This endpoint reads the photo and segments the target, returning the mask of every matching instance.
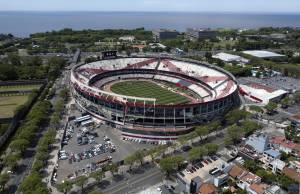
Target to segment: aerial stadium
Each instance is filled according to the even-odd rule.
[[[223,115],[235,106],[239,105],[238,87],[235,78],[228,72],[218,67],[202,62],[186,59],[167,57],[144,56],[142,57],[128,57],[105,59],[95,62],[75,66],[71,72],[71,77],[72,93],[77,105],[83,110],[103,121],[120,129],[124,137],[133,138],[138,138],[150,140],[175,140],[181,135],[188,133],[193,130],[193,127],[202,123],[206,123]]]

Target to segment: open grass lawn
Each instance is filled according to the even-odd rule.
[[[22,91],[27,90],[25,91],[29,90],[38,89],[42,86],[40,85],[18,85],[14,86],[0,86],[0,91],[15,91],[24,90]]]
[[[0,97],[0,118],[5,118],[12,117],[14,114],[14,110],[20,105],[25,104],[23,103],[27,102],[29,96],[27,95],[23,95],[25,96],[14,96]]]
[[[181,95],[168,90],[154,83],[145,81],[123,81],[125,82],[120,82],[115,84],[111,86],[111,91],[118,94],[132,96],[150,98],[155,98],[157,99],[156,104],[181,104],[189,102],[189,99]]]

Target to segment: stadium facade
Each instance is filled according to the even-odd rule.
[[[131,57],[103,60],[74,67],[71,72],[71,77],[72,93],[78,106],[85,111],[100,119],[121,129],[122,135],[126,137],[147,139],[152,140],[174,140],[180,135],[186,134],[192,130],[195,125],[207,122],[223,115],[233,107],[239,104],[238,88],[235,78],[228,72],[218,67],[202,62],[186,59],[146,56],[148,57]],[[146,80],[156,83],[169,90],[186,96],[189,102],[181,103],[168,103],[170,104],[159,103],[155,97],[149,98],[123,95],[112,92],[110,88],[113,84],[127,81],[129,80],[133,81]]]

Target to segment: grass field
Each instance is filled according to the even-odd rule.
[[[0,86],[0,91],[12,91],[27,90],[25,91],[29,90],[38,89],[42,86],[40,85],[19,85],[15,86]]]
[[[0,97],[0,118],[5,118],[12,117],[14,114],[14,110],[20,105],[24,104],[28,99],[28,95],[23,95],[25,96],[14,96]]]
[[[168,90],[154,83],[145,81],[127,81],[123,82],[120,82],[115,84],[111,86],[111,91],[117,94],[132,96],[150,98],[155,98],[157,99],[156,104],[181,104],[189,102],[189,100],[185,97]]]

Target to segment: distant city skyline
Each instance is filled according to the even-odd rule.
[[[256,13],[300,13],[300,0],[253,0],[249,1],[245,0],[180,0],[139,0],[115,0],[111,1],[95,0],[25,0],[10,0],[8,1],[2,1],[1,4],[0,11],[152,11],[163,12],[161,11],[176,12],[233,12]]]

